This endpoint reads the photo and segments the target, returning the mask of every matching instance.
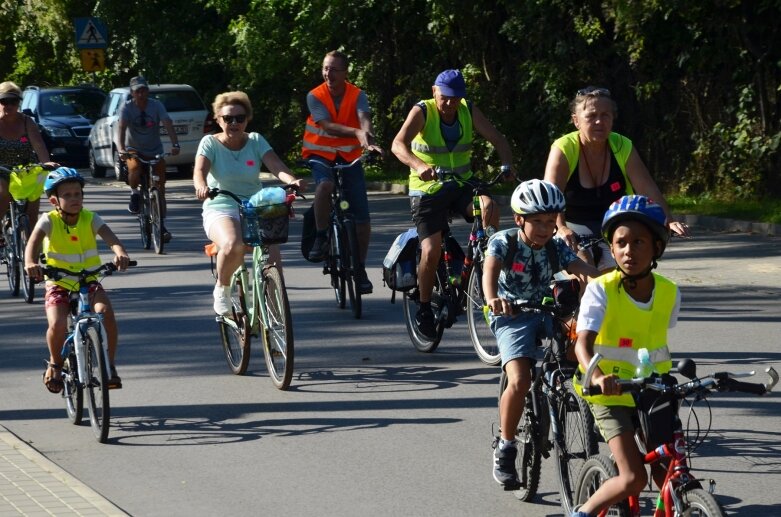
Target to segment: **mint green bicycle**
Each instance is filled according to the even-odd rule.
[[[283,276],[278,266],[269,262],[269,245],[287,242],[291,197],[285,203],[256,209],[229,191],[212,188],[208,196],[227,195],[238,203],[245,243],[253,248],[251,269],[244,263],[232,274],[230,286],[232,310],[230,315],[219,315],[215,317],[219,325],[222,343],[228,364],[234,374],[243,375],[249,365],[251,338],[261,335],[265,360],[271,381],[279,390],[287,390],[292,380],[294,361],[294,345],[292,319]],[[207,244],[206,253],[211,258],[212,272],[216,278],[215,264],[216,246]],[[287,185],[285,189],[294,189],[294,185]]]

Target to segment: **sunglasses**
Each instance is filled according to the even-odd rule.
[[[589,87],[584,88],[577,91],[577,96],[584,96],[601,97],[599,96],[611,97],[611,92],[605,88],[589,86]]]
[[[0,105],[6,106],[7,105],[15,105],[19,104],[20,100],[19,98],[3,98],[5,99],[0,99]]]
[[[237,115],[233,116],[229,115],[222,115],[221,117],[226,124],[233,124],[234,122],[239,124],[243,123],[247,120],[247,116],[244,114],[240,114],[242,115]]]

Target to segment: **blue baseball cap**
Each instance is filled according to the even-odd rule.
[[[436,79],[434,85],[438,87],[443,95],[451,97],[458,97],[462,98],[466,97],[466,88],[464,78],[460,70],[452,69],[441,72]]]

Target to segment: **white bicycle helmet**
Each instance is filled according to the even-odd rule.
[[[523,215],[529,215],[545,213],[556,213],[565,211],[565,201],[564,196],[560,189],[554,184],[543,180],[533,179],[524,182],[517,186],[511,197],[511,208],[516,214]]]

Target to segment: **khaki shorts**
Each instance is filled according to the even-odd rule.
[[[636,408],[631,406],[608,406],[588,403],[593,415],[603,437],[607,444],[613,438],[625,432],[629,432],[634,434],[636,427],[634,420],[636,413]]]

